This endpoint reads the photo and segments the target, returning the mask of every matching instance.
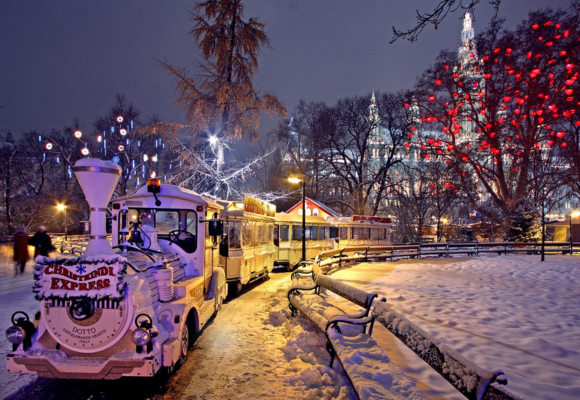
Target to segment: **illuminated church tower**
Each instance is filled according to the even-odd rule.
[[[475,43],[472,15],[469,11],[464,14],[463,28],[461,35],[461,43],[458,50],[458,57],[459,65],[454,68],[454,72],[458,76],[457,81],[463,82],[462,86],[465,90],[470,91],[476,89],[481,91],[485,90],[485,82],[482,71],[482,62],[477,55],[476,42]],[[460,133],[456,139],[459,143],[470,140],[476,128],[474,123],[462,117],[460,121],[461,127]],[[463,107],[469,107],[466,103]],[[462,92],[460,87],[459,92]]]

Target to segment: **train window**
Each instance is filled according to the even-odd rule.
[[[319,231],[319,227],[317,226],[311,226],[311,239],[314,240],[318,240],[319,236],[318,237]]]
[[[363,228],[362,231],[362,239],[366,240],[370,239],[370,228]]]
[[[242,224],[241,221],[229,221],[228,224],[229,248],[232,249],[239,249],[241,248],[240,237],[241,228]]]
[[[380,228],[378,229],[379,233],[379,240],[384,240],[386,237],[386,229],[384,228]]]
[[[269,244],[272,242],[273,238],[273,234],[274,228],[273,224],[269,224],[267,228],[268,228],[267,239],[267,243]]]
[[[378,239],[378,233],[379,229],[377,228],[370,228],[371,234],[371,239]]]
[[[292,239],[295,240],[302,240],[302,228],[301,226],[293,225],[292,230]]]
[[[156,229],[158,230],[158,234],[169,234],[170,231],[179,230],[179,213],[176,211],[157,211],[155,214]]]
[[[351,238],[354,239],[362,239],[363,234],[362,231],[364,229],[360,228],[356,228],[355,227],[351,228]]]
[[[332,227],[331,225],[330,230],[330,237],[331,239],[338,238],[339,236],[339,228],[337,227]]]
[[[311,238],[311,226],[306,226],[306,240],[310,240]]]
[[[344,240],[348,239],[348,227],[341,227],[339,228],[340,232],[340,239],[344,239]]]
[[[280,226],[276,225],[274,227],[274,235],[273,239],[275,240],[279,240],[280,236],[279,238],[279,227]]]
[[[266,225],[262,223],[258,225],[259,234],[258,237],[258,245],[262,245],[267,243],[267,237],[266,233],[267,229]]]
[[[243,224],[243,246],[246,247],[250,247],[252,246],[253,236],[253,227],[250,221],[244,221]]]
[[[319,228],[319,239],[323,240],[328,239],[328,235],[329,227],[325,226],[323,226]]]
[[[193,211],[188,211],[186,214],[186,230],[190,233],[194,234],[195,236],[197,233],[197,213]]]
[[[280,232],[279,230],[280,240],[283,241],[288,241],[289,239],[289,225],[280,225]]]

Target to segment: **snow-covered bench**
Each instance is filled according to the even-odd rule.
[[[329,277],[321,274],[317,275],[313,272],[315,279],[314,283],[309,285],[297,285],[290,288],[288,292],[289,307],[293,316],[299,311],[306,315],[318,328],[327,333],[329,328],[336,328],[340,333],[340,328],[339,323],[343,323],[362,327],[362,332],[366,334],[367,326],[369,326],[369,334],[371,334],[374,321],[373,317],[369,316],[373,301],[378,295],[374,293],[368,293]],[[327,302],[320,295],[321,288],[328,290],[362,307],[362,312],[355,314],[344,314],[338,308]],[[334,358],[333,350],[329,349],[330,355]]]
[[[439,343],[429,334],[383,302],[379,302],[372,310],[372,316],[385,327],[465,396],[469,399],[478,400],[484,399],[489,400],[514,400],[515,397],[506,390],[495,385],[507,385],[507,379],[502,370],[491,371],[481,368],[447,346]]]
[[[360,399],[424,399],[414,383],[410,381],[398,367],[393,364],[384,351],[371,336],[374,320],[370,312],[377,294],[369,293],[336,280],[322,274],[316,262],[308,275],[314,277],[315,283],[292,286],[288,292],[289,306],[293,316],[299,311],[309,318],[327,337],[327,349],[331,357],[330,366],[332,367],[335,358],[339,359]],[[327,301],[320,294],[322,288],[351,301],[363,309],[357,314],[347,314]]]

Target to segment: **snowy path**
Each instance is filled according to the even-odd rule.
[[[251,399],[262,397],[281,399],[338,398],[353,398],[354,393],[341,367],[328,368],[329,357],[325,349],[325,339],[302,315],[289,320],[286,294],[289,283],[289,273],[271,274],[271,280],[255,286],[238,298],[225,305],[212,324],[206,327],[204,334],[197,340],[188,361],[169,382],[168,391],[160,398],[167,399],[185,398],[190,399]]]
[[[580,256],[548,256],[545,263],[540,263],[539,256],[511,255],[465,258],[448,258],[400,261],[395,263],[373,264],[362,264],[354,268],[337,272],[333,277],[368,291],[375,291],[386,297],[391,306],[402,312],[413,322],[482,367],[490,369],[504,369],[508,378],[510,391],[527,399],[580,399],[580,276]],[[383,344],[390,358],[421,386],[426,377],[418,370],[419,364],[405,354],[405,349],[388,338]],[[383,269],[391,272],[383,275]],[[401,358],[396,356],[400,350]],[[433,381],[435,388],[439,385]]]

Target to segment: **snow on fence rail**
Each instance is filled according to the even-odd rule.
[[[467,359],[446,345],[438,343],[435,338],[394,310],[383,300],[374,303],[370,316],[384,326],[432,368],[470,400],[513,400],[518,398],[503,388],[497,385],[507,385],[507,379],[502,370],[490,371],[482,368]],[[394,254],[396,245],[389,249],[367,248],[364,255],[359,253],[360,249],[354,250],[346,248],[339,252],[335,251],[321,253],[314,261],[310,273],[315,281],[322,277],[329,279],[326,275],[327,271],[337,264],[336,256],[348,255],[342,260],[354,262],[376,258],[385,258],[384,251]],[[483,246],[494,251],[499,249],[507,254],[511,250],[520,250],[525,247],[516,246],[512,249],[509,244],[501,243],[499,247],[496,242],[494,246]],[[419,254],[420,248],[412,249],[406,248],[397,250],[408,252],[415,249],[415,255]],[[445,251],[449,250],[449,242],[438,246],[439,248],[445,246]],[[298,274],[308,274],[308,271],[298,271]],[[474,252],[473,245],[469,251]],[[430,244],[431,248],[438,247]]]
[[[376,261],[393,261],[404,258],[411,258],[429,256],[448,256],[465,254],[469,256],[490,253],[506,254],[513,253],[542,254],[542,242],[480,242],[454,243],[437,243],[406,245],[376,246],[357,246],[324,252],[319,255],[318,262],[323,271],[327,273],[348,264],[360,262]],[[558,253],[567,254],[580,251],[580,243],[575,241],[572,245],[568,242],[549,242],[544,244],[544,254],[554,254]]]

